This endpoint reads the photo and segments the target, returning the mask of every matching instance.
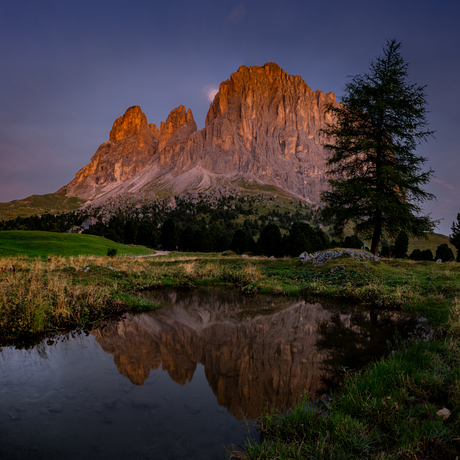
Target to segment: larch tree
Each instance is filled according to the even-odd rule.
[[[425,87],[408,82],[408,68],[399,51],[401,44],[395,40],[387,41],[383,55],[370,64],[368,73],[355,76],[346,86],[341,102],[327,105],[326,110],[330,112],[334,121],[321,131],[325,139],[325,147],[329,152],[326,173],[330,188],[322,194],[323,207],[322,216],[332,223],[334,234],[341,235],[346,224],[352,223],[357,234],[366,237],[372,237],[371,252],[377,256],[380,241],[383,236],[392,239],[401,231],[417,237],[424,236],[425,232],[433,231],[437,222],[431,219],[430,215],[424,215],[420,204],[435,197],[423,189],[433,174],[433,170],[423,171],[422,167],[428,159],[415,153],[416,147],[434,133],[427,128]]]
[[[457,262],[460,262],[460,213],[458,213],[457,216],[457,221],[452,223],[452,224],[451,228],[452,232],[450,236],[450,242],[457,250]]]

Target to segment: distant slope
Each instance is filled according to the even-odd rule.
[[[47,232],[41,231],[0,231],[0,257],[17,256],[23,255],[24,256],[35,257],[53,255],[67,256],[90,255],[96,255],[105,256],[109,248],[116,248],[118,255],[138,255],[154,253],[154,251],[144,247],[122,245],[101,237],[89,235]]]
[[[427,240],[421,239],[410,239],[409,244],[408,257],[414,249],[418,249],[422,250],[429,249],[431,250],[434,257],[437,247],[442,244],[447,243],[452,250],[455,257],[457,253],[457,249],[453,245],[449,243],[449,237],[445,235],[437,233],[432,233],[434,234],[430,234]]]
[[[55,214],[79,209],[86,201],[76,197],[67,197],[64,193],[54,194],[37,195],[33,195],[23,199],[0,203],[0,220],[12,219],[19,217],[25,217],[37,214],[42,214],[46,212]]]

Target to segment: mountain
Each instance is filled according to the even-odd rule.
[[[241,67],[221,84],[207,115],[204,129],[198,131],[192,112],[181,105],[173,110],[159,129],[154,124],[150,124],[139,106],[130,107],[123,116],[115,121],[108,141],[100,146],[87,165],[80,170],[69,184],[61,190],[68,196],[75,196],[91,201],[105,199],[119,195],[142,196],[156,194],[163,196],[194,190],[204,191],[221,186],[238,186],[242,183],[256,186],[271,185],[312,203],[318,203],[326,183],[324,178],[325,156],[317,131],[332,119],[323,110],[324,103],[335,103],[335,94],[312,90],[301,77],[289,75],[276,64],[268,63],[263,66]]]

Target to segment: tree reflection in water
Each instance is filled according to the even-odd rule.
[[[323,373],[322,380],[326,388],[333,389],[340,385],[345,371],[352,370],[358,370],[371,361],[380,358],[390,351],[396,337],[407,338],[410,332],[416,328],[417,319],[388,311],[375,312],[357,311],[345,315],[335,310],[327,321],[320,321],[317,326],[318,338],[316,342],[316,347],[326,354],[321,366]]]

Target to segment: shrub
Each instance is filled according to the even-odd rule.
[[[363,247],[363,243],[358,236],[353,234],[352,236],[346,236],[344,240],[344,247],[349,248],[360,249]]]
[[[418,261],[422,260],[422,253],[420,249],[414,249],[410,255],[409,257],[411,260]]]
[[[257,241],[258,251],[262,254],[267,256],[271,256],[280,257],[282,254],[282,238],[280,230],[278,226],[274,223],[270,223],[265,226],[260,235],[258,242]]]
[[[402,231],[400,231],[394,243],[395,244],[391,246],[391,255],[396,258],[403,258],[407,257],[407,252],[409,244],[409,238],[406,232]]]
[[[381,257],[390,257],[390,245],[388,241],[384,240],[383,239],[381,246],[381,251],[380,253]]]
[[[444,262],[446,262],[450,260],[454,260],[454,256],[453,252],[446,243],[442,243],[444,244],[439,245],[437,249],[436,250],[436,260],[440,259]]]
[[[233,236],[232,241],[230,246],[231,250],[238,254],[244,253],[250,249],[252,237],[251,239],[243,229],[239,229],[235,231]]]
[[[430,249],[426,249],[426,250],[421,251],[421,256],[420,260],[423,261],[433,261],[433,255],[431,250]]]
[[[178,238],[176,226],[173,220],[169,217],[164,223],[161,228],[160,241],[163,249],[170,251],[175,251],[179,240]]]
[[[289,235],[287,238],[287,253],[292,256],[296,257],[305,251],[311,253],[322,249],[323,244],[321,239],[321,235],[312,227],[308,224],[303,222],[295,222],[290,229]]]
[[[115,248],[108,248],[107,252],[107,256],[110,257],[115,257],[117,254],[117,249]]]

